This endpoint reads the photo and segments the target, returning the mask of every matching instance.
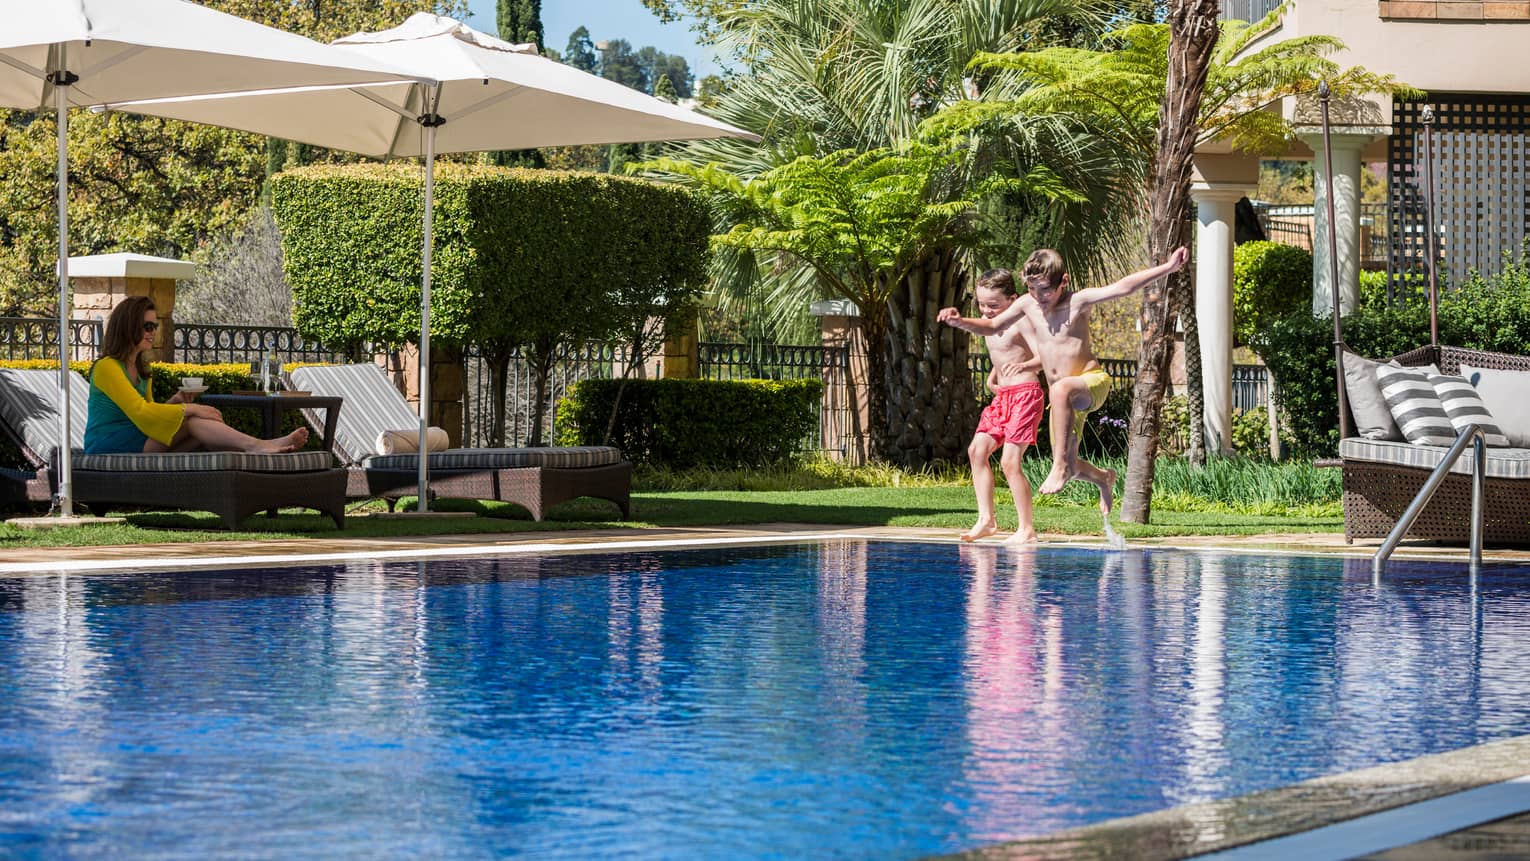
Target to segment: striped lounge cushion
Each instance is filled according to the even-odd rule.
[[[1470,382],[1462,376],[1442,374],[1429,376],[1429,381],[1439,397],[1449,421],[1458,434],[1472,424],[1479,426],[1484,434],[1484,441],[1487,446],[1506,447],[1511,443]]]
[[[549,469],[575,469],[609,465],[621,462],[621,452],[614,447],[596,446],[577,447],[473,449],[455,449],[430,454],[429,465],[431,469],[452,470],[495,469],[538,467]],[[417,453],[372,456],[365,460],[365,466],[370,469],[413,470],[418,468]]]
[[[131,472],[177,472],[234,471],[278,473],[311,472],[332,469],[335,461],[331,452],[311,451],[263,454],[236,452],[185,452],[163,453],[92,454],[74,451],[73,466],[80,470]]]
[[[1339,454],[1345,461],[1362,461],[1433,470],[1442,461],[1447,449],[1442,446],[1421,446],[1399,441],[1385,441],[1350,438],[1340,441]],[[1524,479],[1530,478],[1530,449],[1514,448],[1494,448],[1486,451],[1486,477],[1491,478]],[[1471,475],[1475,468],[1473,447],[1469,447],[1451,468],[1450,472]]]
[[[1457,435],[1434,388],[1429,381],[1429,376],[1439,374],[1435,367],[1419,368],[1378,365],[1376,371],[1383,398],[1405,439],[1414,445],[1450,445]]]

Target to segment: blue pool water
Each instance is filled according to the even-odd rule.
[[[834,542],[786,547],[350,565],[332,568],[0,579],[0,855],[91,857],[419,857],[680,858],[915,857],[994,843],[1530,732],[1530,568],[1489,567],[1472,591],[1461,566],[1403,565],[1377,590],[1364,561],[1234,555]]]

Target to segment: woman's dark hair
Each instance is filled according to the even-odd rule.
[[[146,312],[156,310],[153,301],[146,296],[133,296],[125,299],[114,309],[108,319],[100,348],[100,357],[113,357],[125,363],[143,335],[143,325]],[[149,372],[149,363],[145,352],[139,354],[137,369],[140,379],[147,379]]]

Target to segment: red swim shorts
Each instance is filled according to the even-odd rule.
[[[1003,443],[1030,445],[1035,444],[1037,432],[1043,413],[1044,399],[1041,385],[1035,381],[997,388],[993,400],[982,412],[976,432],[989,434]]]

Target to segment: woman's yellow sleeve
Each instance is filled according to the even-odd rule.
[[[140,396],[128,379],[122,365],[118,361],[105,360],[96,363],[91,382],[105,394],[128,418],[141,431],[150,438],[168,447],[186,417],[180,404],[161,404],[152,402],[152,384],[145,388],[151,395],[148,399]]]

